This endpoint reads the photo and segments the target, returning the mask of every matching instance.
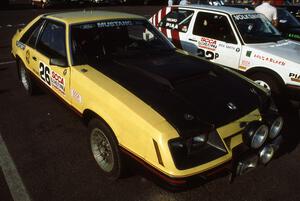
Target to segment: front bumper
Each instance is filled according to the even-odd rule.
[[[261,164],[259,158],[259,150],[252,150],[242,143],[236,147],[232,150],[232,159],[229,161],[212,169],[206,171],[192,176],[181,178],[177,178],[171,177],[161,172],[149,165],[144,161],[138,158],[130,153],[124,149],[120,149],[125,153],[128,157],[128,155],[144,167],[143,169],[146,177],[155,182],[159,184],[165,188],[171,190],[181,190],[183,189],[201,185],[218,178],[226,176],[229,176],[229,182],[232,182],[236,176],[242,175],[254,169]],[[274,148],[274,153],[278,150],[282,140],[282,136],[280,135],[273,140],[268,142],[263,146],[270,145]]]

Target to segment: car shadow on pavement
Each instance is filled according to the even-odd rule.
[[[282,116],[284,120],[284,126],[281,132],[283,137],[283,141],[279,150],[278,157],[282,155],[287,154],[295,150],[298,145],[300,141],[299,128],[300,123],[299,112],[299,103],[295,104],[294,102],[290,101],[285,98],[277,98],[275,97],[274,99],[278,107],[279,111],[279,112]]]

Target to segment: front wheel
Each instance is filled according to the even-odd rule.
[[[255,73],[251,75],[250,76],[251,79],[258,84],[263,87],[272,92],[271,93],[271,94],[277,96],[283,93],[283,87],[275,77],[267,74],[266,73],[262,73],[258,72],[260,73]]]
[[[93,119],[89,122],[90,140],[91,148],[93,156],[101,170],[101,171],[108,179],[112,180],[116,180],[121,177],[123,168],[123,164],[121,161],[121,156],[117,140],[115,136],[109,127],[99,119]]]

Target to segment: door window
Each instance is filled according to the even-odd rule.
[[[196,19],[193,31],[193,34],[196,35],[214,39],[226,42],[228,43],[237,44],[237,42],[233,32],[226,16],[210,13],[203,13],[199,12]]]
[[[45,27],[37,44],[37,50],[46,56],[50,58],[66,58],[66,49],[65,30],[65,26],[62,24],[52,22],[48,22]]]
[[[188,10],[183,10],[179,9],[181,10],[174,10],[172,11],[163,18],[159,24],[159,27],[175,30],[186,33],[188,30],[189,25],[191,20],[194,13],[194,11]]]

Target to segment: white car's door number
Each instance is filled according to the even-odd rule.
[[[211,60],[216,59],[220,56],[219,55],[218,53],[215,53],[211,51],[198,48],[197,52],[197,56],[207,58],[205,59]]]

